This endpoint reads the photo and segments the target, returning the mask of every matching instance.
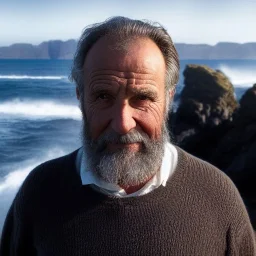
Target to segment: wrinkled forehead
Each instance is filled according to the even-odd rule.
[[[155,73],[165,71],[165,61],[162,53],[158,46],[151,39],[147,38],[136,37],[121,39],[117,37],[112,37],[106,36],[99,39],[92,47],[85,58],[83,67],[85,72],[92,72],[96,71],[100,69],[106,69],[119,71],[124,72],[128,71],[131,72],[151,72]]]

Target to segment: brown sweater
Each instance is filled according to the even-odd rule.
[[[67,156],[44,163],[31,172],[19,191],[10,209],[3,232],[0,252],[1,256],[17,255],[22,256],[36,255],[45,256],[52,256],[112,255],[186,255],[190,256],[231,255],[251,256],[256,254],[255,237],[246,210],[237,190],[229,179],[221,172],[214,167],[178,149],[178,165],[176,171],[167,183],[166,187],[162,186],[144,196],[131,198],[117,198],[101,194],[88,186],[82,186],[80,178],[75,169],[75,160],[77,151]]]

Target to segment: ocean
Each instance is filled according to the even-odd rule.
[[[69,60],[0,60],[0,177],[0,235],[5,217],[12,201],[19,187],[27,175],[34,167],[47,160],[61,156],[71,152],[81,146],[81,115],[75,93],[75,86],[68,79],[72,62]],[[177,89],[175,101],[177,108],[178,96],[182,89],[183,85],[183,72],[186,64],[203,64],[215,69],[219,69],[227,75],[235,87],[236,98],[239,100],[245,91],[256,82],[256,60],[181,60],[180,80]]]

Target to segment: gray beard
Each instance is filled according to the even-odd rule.
[[[164,153],[165,144],[170,141],[166,121],[163,125],[162,130],[162,137],[158,140],[152,140],[144,131],[138,131],[134,129],[125,135],[121,135],[113,131],[105,132],[96,140],[92,140],[89,130],[89,125],[85,117],[84,118],[82,135],[83,139],[83,144],[86,156],[86,163],[94,173],[98,177],[106,182],[121,185],[125,187],[134,186],[142,184],[149,180],[160,170]],[[120,144],[124,143],[140,143],[142,148],[137,152],[133,152],[127,149],[121,149],[115,152],[111,152],[107,150],[107,143],[116,143]]]

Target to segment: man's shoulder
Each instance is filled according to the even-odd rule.
[[[36,176],[40,175],[41,176],[45,176],[49,175],[52,177],[55,175],[59,175],[59,172],[62,172],[62,175],[65,170],[75,169],[75,163],[77,154],[79,149],[77,149],[69,154],[53,159],[47,161],[42,163],[33,169],[30,173],[28,177],[31,176]]]
[[[177,169],[182,169],[182,170],[187,173],[185,174],[202,180],[211,180],[220,179],[233,185],[233,183],[227,175],[222,171],[215,166],[195,156],[194,156],[178,147],[176,147],[178,154],[178,160]]]
[[[241,197],[236,187],[230,178],[222,171],[217,168],[211,164],[196,157],[186,152],[179,148],[177,148],[178,152],[178,156],[177,175],[179,182],[189,190],[191,194],[199,196],[211,202],[217,206],[225,208],[225,207],[236,209],[236,207],[243,208],[243,211],[245,211]]]
[[[197,191],[203,196],[209,197],[211,196],[220,201],[241,201],[241,197],[236,187],[230,178],[222,171],[213,165],[194,156],[177,147],[176,146],[178,153],[178,162],[176,171],[178,175],[180,181],[184,183],[184,186],[189,187],[193,191]]]
[[[24,192],[25,193],[30,193],[48,188],[48,189],[54,186],[58,186],[62,183],[67,183],[67,180],[71,182],[72,178],[77,180],[78,173],[77,175],[75,163],[78,149],[73,152],[64,156],[47,161],[39,165],[32,170],[26,178],[23,183],[20,189],[20,193]]]
[[[39,165],[32,170],[28,175],[21,186],[13,202],[13,206],[16,214],[20,218],[24,218],[26,217],[31,218],[35,215],[34,213],[44,205],[46,207],[51,204],[55,203],[61,199],[64,194],[70,193],[74,191],[74,187],[79,187],[80,181],[79,176],[75,168],[75,163],[76,157],[78,150],[77,150],[69,154],[55,159],[50,160]]]

